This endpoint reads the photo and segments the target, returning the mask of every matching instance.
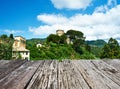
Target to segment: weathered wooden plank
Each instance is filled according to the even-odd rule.
[[[44,77],[45,79],[45,74],[43,72],[44,70],[50,62],[48,61],[44,61],[44,63],[42,63],[34,75],[27,87],[27,89],[38,89],[38,87],[42,85],[43,81]],[[39,88],[41,89],[43,87]]]
[[[90,88],[91,89],[108,89],[108,87],[107,87],[103,84],[102,84],[100,79],[99,78],[98,74],[88,65],[91,63],[87,64],[85,63],[84,65],[83,61],[74,61],[74,63],[76,66],[76,68],[77,66],[80,73],[81,73],[84,79]],[[97,75],[97,79],[96,77]],[[88,67],[89,67],[89,68],[88,69]],[[99,86],[98,87],[98,85],[99,85]]]
[[[5,64],[11,61],[9,60],[0,60],[0,67],[1,67]]]
[[[65,62],[60,62],[58,65],[58,89],[68,89],[69,86],[68,81],[70,79],[68,79],[66,74],[67,70],[65,68],[65,64],[62,64]],[[68,68],[68,70],[69,70],[69,69]]]
[[[27,89],[57,89],[57,63],[59,62],[50,60],[48,61],[49,60],[45,61],[43,65],[38,68],[38,70],[37,70],[29,84],[28,83]]]
[[[13,60],[7,61],[3,60],[1,63],[0,68],[0,80],[3,78],[16,69],[26,62],[26,60]]]
[[[0,89],[120,89],[120,74],[119,67],[118,67],[120,62],[119,60],[110,62],[105,62],[101,60],[97,60],[93,61],[89,60],[75,60],[69,61],[71,60],[66,60],[62,62],[60,62],[53,60],[35,61],[29,61],[22,63],[20,62],[22,61],[17,60],[16,62],[14,61],[0,61],[0,62],[2,65],[2,66],[0,65],[0,70],[2,74],[0,77],[3,76],[0,80]],[[5,76],[2,75],[5,74]],[[9,69],[10,66],[10,71]]]
[[[94,66],[91,62],[91,61],[86,60],[88,61],[83,60],[85,61],[75,61],[80,63],[78,64],[80,65],[76,65],[79,66],[80,71],[81,71],[83,76],[86,81],[87,83],[88,81],[89,86],[93,89],[119,89],[120,87],[119,85],[114,82],[108,77],[105,75],[100,71],[96,68]],[[76,62],[75,64],[77,64]]]
[[[86,82],[85,81],[80,73],[77,69],[76,66],[71,62],[73,61],[71,61],[67,60],[69,61],[65,61],[61,63],[60,62],[59,71],[61,73],[58,74],[59,78],[58,76],[59,83],[58,86],[59,84],[59,89],[90,89]]]
[[[57,75],[58,77],[57,72],[57,66],[58,68],[57,64],[58,66],[58,61],[53,61],[50,66],[50,71],[49,69],[50,73],[48,83],[47,89],[57,89],[58,88],[57,81]]]
[[[114,67],[119,71],[120,71],[120,59],[113,59],[109,60],[105,60],[103,61]]]
[[[0,85],[1,89],[23,89],[29,81],[35,72],[38,67],[40,62],[36,61],[35,62],[31,61],[28,61],[22,65],[18,68],[9,74],[5,77],[0,80]]]
[[[114,82],[120,86],[120,72],[114,67],[110,65],[109,65],[103,61],[101,60],[95,60],[97,61],[92,61],[92,62],[99,71],[101,71],[101,73],[102,73],[112,80]]]
[[[45,61],[42,61],[42,62],[37,69],[33,76],[31,80],[26,86],[27,89],[33,88],[36,82],[37,83],[36,86],[38,84],[37,79],[38,81],[38,75],[39,77],[42,70],[43,64],[44,66]],[[36,87],[33,89],[38,89]]]

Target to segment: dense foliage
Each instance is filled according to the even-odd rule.
[[[85,38],[83,33],[79,31],[74,30],[70,30],[61,36],[59,36],[55,34],[51,34],[45,39],[36,38],[28,40],[27,41],[27,49],[31,50],[30,51],[30,59],[32,60],[36,60],[53,59],[60,60],[60,61],[64,59],[97,59],[110,58],[108,59],[120,58],[120,48],[119,44],[116,39],[110,38],[107,44],[104,40],[89,41],[85,41]],[[8,36],[3,34],[3,35],[0,36],[0,59],[11,59],[12,57],[12,47],[14,39],[13,34],[10,34],[9,38]],[[37,47],[37,44],[41,44],[42,45],[41,47]],[[68,44],[67,41],[68,37],[70,42]]]
[[[85,38],[83,33],[79,31],[71,30],[70,30],[65,34],[61,35],[63,36],[54,35],[56,34],[51,34],[47,37],[46,42],[39,42],[42,43],[43,46],[38,48],[36,46],[36,42],[35,42],[31,44],[30,45],[30,41],[28,45],[27,43],[27,47],[30,51],[31,55],[31,59],[33,60],[48,59],[59,59],[57,60],[66,59],[93,59],[95,58],[95,54],[94,56],[91,52],[90,53],[91,49],[89,45],[85,43]],[[67,44],[66,40],[68,36],[69,37],[71,42],[73,43],[71,44]]]
[[[64,33],[62,36],[59,36],[54,34],[50,34],[47,38],[47,43],[52,42],[58,44],[66,44],[66,41],[67,37]]]
[[[13,34],[10,34],[9,38],[8,36],[4,34],[0,36],[0,42],[1,40],[0,45],[0,59],[3,59],[8,60],[12,58],[12,52],[13,38]]]
[[[103,40],[99,39],[97,40],[86,41],[84,42],[90,46],[90,49],[91,53],[95,55],[97,59],[100,59],[101,54],[103,46],[107,43]]]
[[[84,53],[80,54],[73,49],[72,45],[62,44],[58,44],[50,42],[50,43],[45,45],[45,43],[43,47],[41,47],[37,48],[35,44],[33,46],[29,46],[28,49],[30,49],[31,57],[30,55],[32,61],[33,60],[37,60],[50,59],[54,59],[58,60],[65,59],[94,59],[95,57],[95,56],[87,51],[86,50],[84,47],[81,47],[81,51]]]
[[[74,51],[70,45],[69,46],[64,44],[63,45],[59,45],[55,43],[50,42],[49,44],[45,45],[42,47],[37,48],[36,45],[34,45],[29,48],[31,53],[31,59],[35,60],[50,59],[67,59],[65,58],[72,59],[77,57],[78,56],[77,55]],[[74,57],[75,55],[76,57]]]
[[[103,47],[97,46],[91,46],[91,53],[95,55],[97,59],[100,59],[101,54],[102,50]],[[103,46],[104,46],[104,45],[103,44]]]
[[[120,49],[119,44],[116,39],[110,38],[107,44],[105,44],[105,46],[103,48],[103,52],[101,54],[101,58],[108,58],[112,59],[116,58],[120,58]]]
[[[68,30],[66,33],[67,37],[68,35],[71,40],[82,39],[84,35],[81,31],[72,30]]]

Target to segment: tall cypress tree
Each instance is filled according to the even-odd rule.
[[[9,38],[12,39],[14,39],[13,34],[10,34]]]

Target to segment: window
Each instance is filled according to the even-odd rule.
[[[26,55],[28,55],[28,52],[26,52]]]
[[[25,60],[28,60],[28,57],[25,57]]]

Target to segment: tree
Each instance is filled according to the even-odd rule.
[[[80,31],[72,30],[68,30],[66,33],[66,34],[70,39],[70,40],[74,42],[77,38],[78,39],[84,40],[86,39],[82,36],[85,35]]]
[[[59,44],[66,44],[66,41],[67,37],[64,33],[62,36],[54,35],[56,34],[52,34],[47,37],[47,42],[51,42]]]
[[[12,57],[12,50],[13,40],[8,37],[8,36],[4,34],[0,36],[0,38],[2,41],[2,43],[0,43],[0,59],[5,59],[10,60]]]
[[[83,54],[82,46],[84,45],[85,39],[84,34],[80,31],[73,30],[69,30],[69,32],[68,30],[66,34],[67,36],[68,37],[69,37],[71,42],[73,42],[73,46],[74,50],[80,54]]]
[[[116,58],[120,58],[119,56],[120,52],[120,49],[119,44],[116,39],[110,38],[108,42],[103,48],[103,52],[101,54],[101,58],[112,58],[110,59]]]
[[[62,44],[66,44],[66,41],[67,37],[64,33],[61,37],[60,35],[60,43]]]
[[[91,52],[91,48],[90,45],[86,44],[85,47],[85,49],[89,52]]]
[[[110,56],[109,51],[110,53],[110,48],[108,44],[105,44],[102,50],[103,50],[101,54],[101,57],[99,58],[109,58]]]
[[[3,41],[4,40],[8,38],[9,37],[5,34],[1,35],[0,37]]]
[[[66,36],[70,38],[70,41],[72,41],[74,46],[79,46],[83,44],[84,44],[85,40],[85,37],[83,36],[84,34],[80,31],[71,30],[67,31],[66,35],[68,35]]]
[[[60,42],[60,37],[58,35],[50,34],[47,38],[47,42],[51,42],[59,44]]]
[[[13,34],[10,34],[9,38],[12,39],[14,39]]]

